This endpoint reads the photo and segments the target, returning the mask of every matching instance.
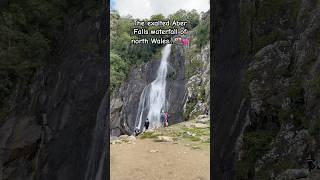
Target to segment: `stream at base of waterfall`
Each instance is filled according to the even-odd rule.
[[[168,59],[170,55],[171,49],[171,44],[167,44],[162,50],[162,55],[160,65],[158,69],[156,79],[149,84],[144,88],[140,97],[139,105],[135,123],[135,128],[141,131],[143,128],[143,124],[148,117],[150,124],[150,129],[164,126],[160,121],[160,114],[162,110],[166,112],[168,108],[166,105],[166,80],[168,64]]]

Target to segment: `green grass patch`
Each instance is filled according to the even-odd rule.
[[[201,140],[200,137],[196,136],[189,136],[188,139],[190,139],[192,141],[200,141]]]
[[[141,137],[142,139],[149,138],[155,138],[162,135],[162,133],[156,132],[146,132],[142,134]]]

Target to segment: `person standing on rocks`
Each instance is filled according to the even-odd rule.
[[[163,127],[164,127],[165,119],[165,114],[163,110],[162,111],[160,115],[160,122]]]
[[[165,115],[165,127],[168,127],[168,112],[166,112]]]
[[[148,118],[147,118],[144,124],[145,130],[145,131],[148,130],[149,125],[149,121]]]

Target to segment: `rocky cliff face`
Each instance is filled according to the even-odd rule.
[[[204,114],[206,110],[210,110],[209,104],[210,94],[210,43],[207,43],[200,51],[200,52],[192,55],[187,61],[185,66],[191,66],[195,65],[191,62],[199,61],[197,71],[191,77],[187,79],[186,88],[187,93],[186,96],[186,101],[184,105],[184,118],[187,120],[191,120],[199,115]],[[198,47],[194,46],[196,45],[192,45],[188,51],[191,52]]]
[[[7,180],[13,179],[15,180],[56,179],[60,180],[106,178],[103,171],[107,170],[105,162],[105,146],[107,126],[106,122],[108,95],[104,96],[106,89],[107,72],[97,40],[96,18],[76,17],[69,17],[70,27],[61,39],[57,52],[47,66],[34,77],[29,87],[25,88],[19,88],[14,94],[11,104],[11,112],[0,126],[0,179]]]
[[[111,135],[116,136],[123,134],[132,134],[134,130],[134,127],[139,103],[141,94],[145,86],[152,82],[156,77],[159,66],[160,60],[154,60],[135,68],[133,68],[129,74],[128,79],[120,88],[116,96],[112,98],[111,105],[111,110],[110,121]],[[175,123],[183,121],[183,107],[185,100],[185,83],[184,60],[184,55],[182,47],[178,46],[172,46],[172,51],[168,63],[167,85],[166,92],[168,103],[171,123]]]
[[[319,142],[320,106],[319,102],[320,44],[320,1],[283,1],[268,4],[274,5],[275,14],[268,18],[273,20],[271,26],[260,21],[264,18],[269,19],[261,14],[268,5],[264,3],[255,2],[256,6],[248,4],[244,7],[250,7],[256,11],[255,15],[248,15],[254,19],[251,25],[252,31],[250,44],[251,44],[250,52],[254,55],[245,57],[249,62],[244,81],[246,88],[246,97],[250,102],[246,113],[244,130],[241,134],[238,143],[238,160],[236,164],[237,179],[271,179],[289,177],[296,178],[292,169],[301,169],[306,168],[305,160],[311,154],[320,159],[319,148]],[[268,27],[275,30],[268,32]],[[305,178],[309,173],[302,173]],[[289,175],[283,175],[284,170]]]

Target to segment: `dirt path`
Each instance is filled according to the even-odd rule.
[[[196,150],[182,144],[176,144],[168,142],[155,142],[151,139],[137,139],[133,144],[114,144],[110,146],[111,151],[110,155],[111,171],[111,180],[210,180],[210,150]]]

